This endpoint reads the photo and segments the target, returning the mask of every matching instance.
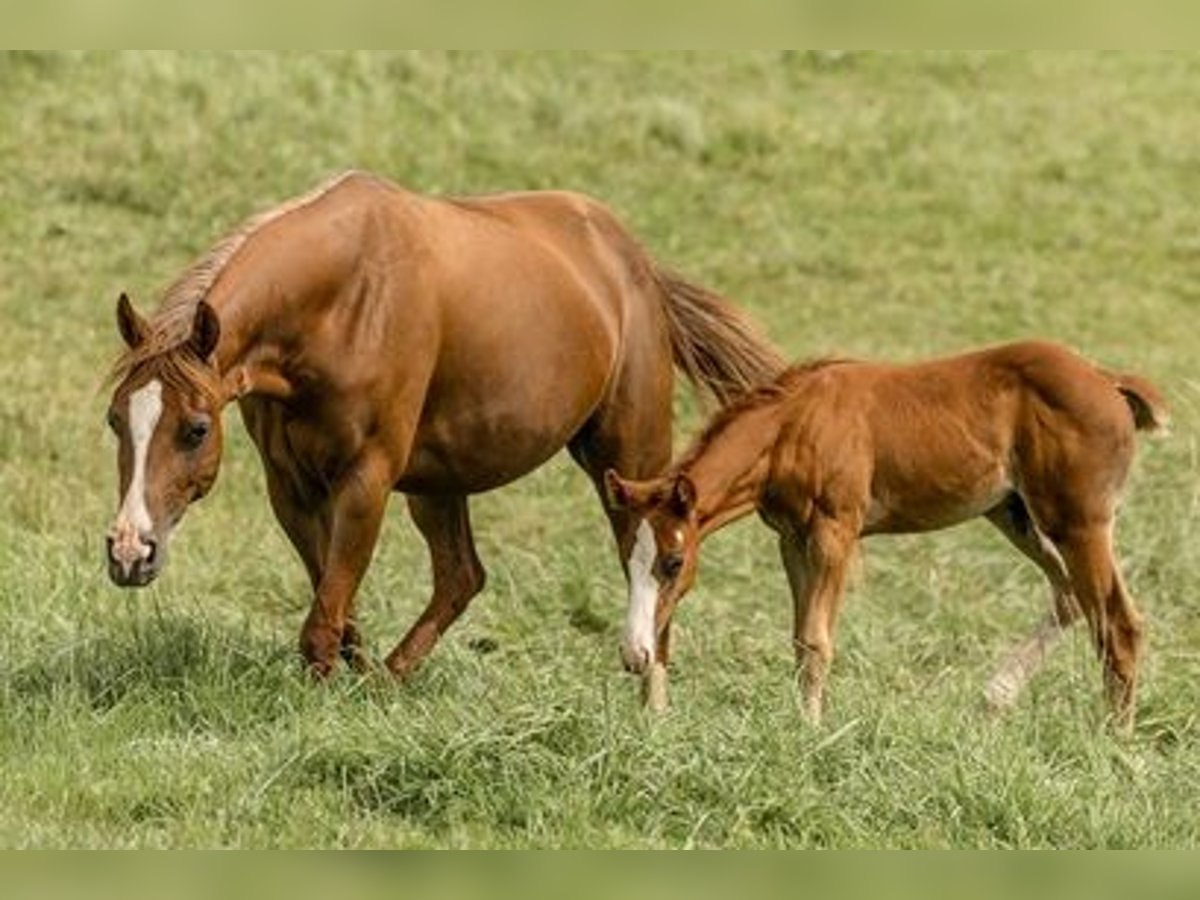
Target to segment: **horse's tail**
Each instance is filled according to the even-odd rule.
[[[708,389],[722,406],[743,394],[776,378],[787,367],[781,355],[746,316],[726,299],[681,277],[674,272],[654,265],[653,272],[664,298],[674,363],[694,385]]]
[[[1150,432],[1165,431],[1170,423],[1170,416],[1161,392],[1148,380],[1137,375],[1128,373],[1120,373],[1102,370],[1122,395],[1131,410],[1136,429]]]

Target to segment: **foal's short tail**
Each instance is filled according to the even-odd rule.
[[[774,380],[787,366],[779,353],[742,312],[727,300],[708,290],[689,282],[676,273],[654,266],[654,276],[664,295],[674,362],[692,383],[709,389],[720,404],[724,405],[753,389]]]
[[[1137,429],[1150,432],[1165,431],[1170,423],[1170,415],[1166,408],[1165,401],[1160,391],[1146,379],[1130,373],[1118,373],[1102,370],[1104,375],[1110,379],[1129,405]]]

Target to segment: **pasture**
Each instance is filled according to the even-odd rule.
[[[1200,379],[1199,56],[803,53],[733,54],[0,55],[0,846],[275,847],[1192,847],[1200,836],[1200,552],[1194,539],[1200,519]],[[294,643],[310,598],[304,571],[270,514],[257,458],[234,410],[226,412],[227,453],[215,491],[188,514],[163,577],[145,591],[119,591],[106,578],[101,539],[116,507],[114,445],[104,426],[103,374],[119,346],[112,310],[122,288],[147,310],[170,277],[241,219],[350,166],[374,170],[418,191],[454,193],[549,187],[580,189],[607,202],[659,259],[740,303],[791,358],[833,353],[905,360],[1029,335],[1058,339],[1109,367],[1140,372],[1164,388],[1175,420],[1170,438],[1141,441],[1116,536],[1125,575],[1149,625],[1137,728],[1127,740],[1106,729],[1098,667],[1083,628],[1074,629],[1010,716],[994,722],[982,714],[981,687],[999,659],[1039,619],[1049,600],[1042,576],[983,522],[929,536],[869,540],[843,615],[824,724],[802,723],[791,676],[791,603],[771,533],[751,518],[706,543],[698,583],[676,615],[671,712],[646,716],[616,653],[626,594],[603,514],[586,479],[563,454],[532,476],[471,504],[488,587],[407,685],[342,672],[316,688],[301,670]],[[397,496],[357,605],[372,655],[386,654],[426,602],[430,579],[424,549]],[[676,446],[681,448],[701,420],[694,394],[680,386]]]

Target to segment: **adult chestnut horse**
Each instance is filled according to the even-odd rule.
[[[373,552],[390,491],[402,491],[431,554],[434,590],[429,605],[386,662],[397,675],[411,671],[485,583],[473,543],[466,497],[510,482],[537,467],[565,445],[598,486],[607,467],[646,477],[660,471],[670,458],[673,364],[724,403],[783,368],[775,352],[726,301],[659,268],[603,205],[578,194],[543,191],[451,200],[413,194],[370,174],[350,172],[251,220],[214,247],[168,288],[159,311],[147,321],[121,296],[116,315],[127,349],[114,366],[109,422],[119,439],[120,508],[107,539],[109,574],[119,586],[145,585],[163,569],[169,537],[188,505],[210,490],[222,456],[221,408],[234,399],[263,460],[272,509],[307,568],[315,596],[299,640],[302,652],[315,674],[328,674],[339,655],[361,664],[353,598]],[[607,510],[623,561],[632,545],[635,521],[623,510]]]
[[[640,523],[629,564],[630,608],[623,653],[628,668],[648,673],[651,704],[665,704],[666,629],[676,605],[693,582],[700,540],[724,525],[755,510],[775,530],[794,601],[794,645],[809,717],[818,719],[848,567],[860,537],[871,534],[923,532],[984,516],[1045,573],[1054,592],[1054,610],[1041,627],[1007,659],[988,685],[986,696],[994,708],[1010,705],[1064,628],[1084,613],[1102,659],[1109,698],[1120,723],[1131,723],[1142,630],[1141,618],[1123,583],[1112,546],[1116,502],[1134,454],[1134,429],[1156,430],[1168,419],[1159,391],[1139,376],[1106,372],[1058,345],[1029,341],[907,366],[828,360],[801,365],[719,413],[682,458],[659,478],[632,483],[608,472],[605,483],[614,505],[629,510]]]

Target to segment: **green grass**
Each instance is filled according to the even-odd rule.
[[[1200,309],[1200,108],[1194,103],[1200,57],[1184,55],[491,55],[0,55],[0,682],[0,844],[10,846],[578,846],[996,847],[1195,846],[1200,829],[1200,552],[1197,548]],[[100,539],[115,506],[115,465],[98,386],[117,344],[112,307],[121,288],[148,307],[163,283],[237,220],[352,165],[377,170],[418,190],[462,192],[566,186],[604,198],[660,258],[738,299],[793,357],[835,352],[905,359],[1021,336],[1044,335],[1157,380],[1174,405],[1174,436],[1142,445],[1118,534],[1126,574],[1151,626],[1138,729],[1128,741],[1104,729],[1098,669],[1081,631],[1065,644],[1012,715],[995,723],[980,713],[980,686],[1009,645],[1029,630],[1048,600],[1039,576],[983,524],[920,538],[873,540],[843,618],[825,725],[800,722],[790,681],[790,603],[769,532],[753,521],[727,529],[706,545],[699,584],[678,613],[673,711],[659,721],[644,716],[615,651],[625,596],[602,516],[584,477],[564,459],[472,505],[490,585],[412,683],[402,687],[344,674],[317,688],[302,675],[293,648],[308,599],[304,575],[269,513],[257,460],[233,413],[225,467],[215,493],[189,515],[164,578],[145,592],[122,593],[106,581]],[[397,501],[359,602],[373,654],[385,654],[425,603],[429,579],[423,546]],[[679,444],[699,421],[691,395],[680,392]]]

